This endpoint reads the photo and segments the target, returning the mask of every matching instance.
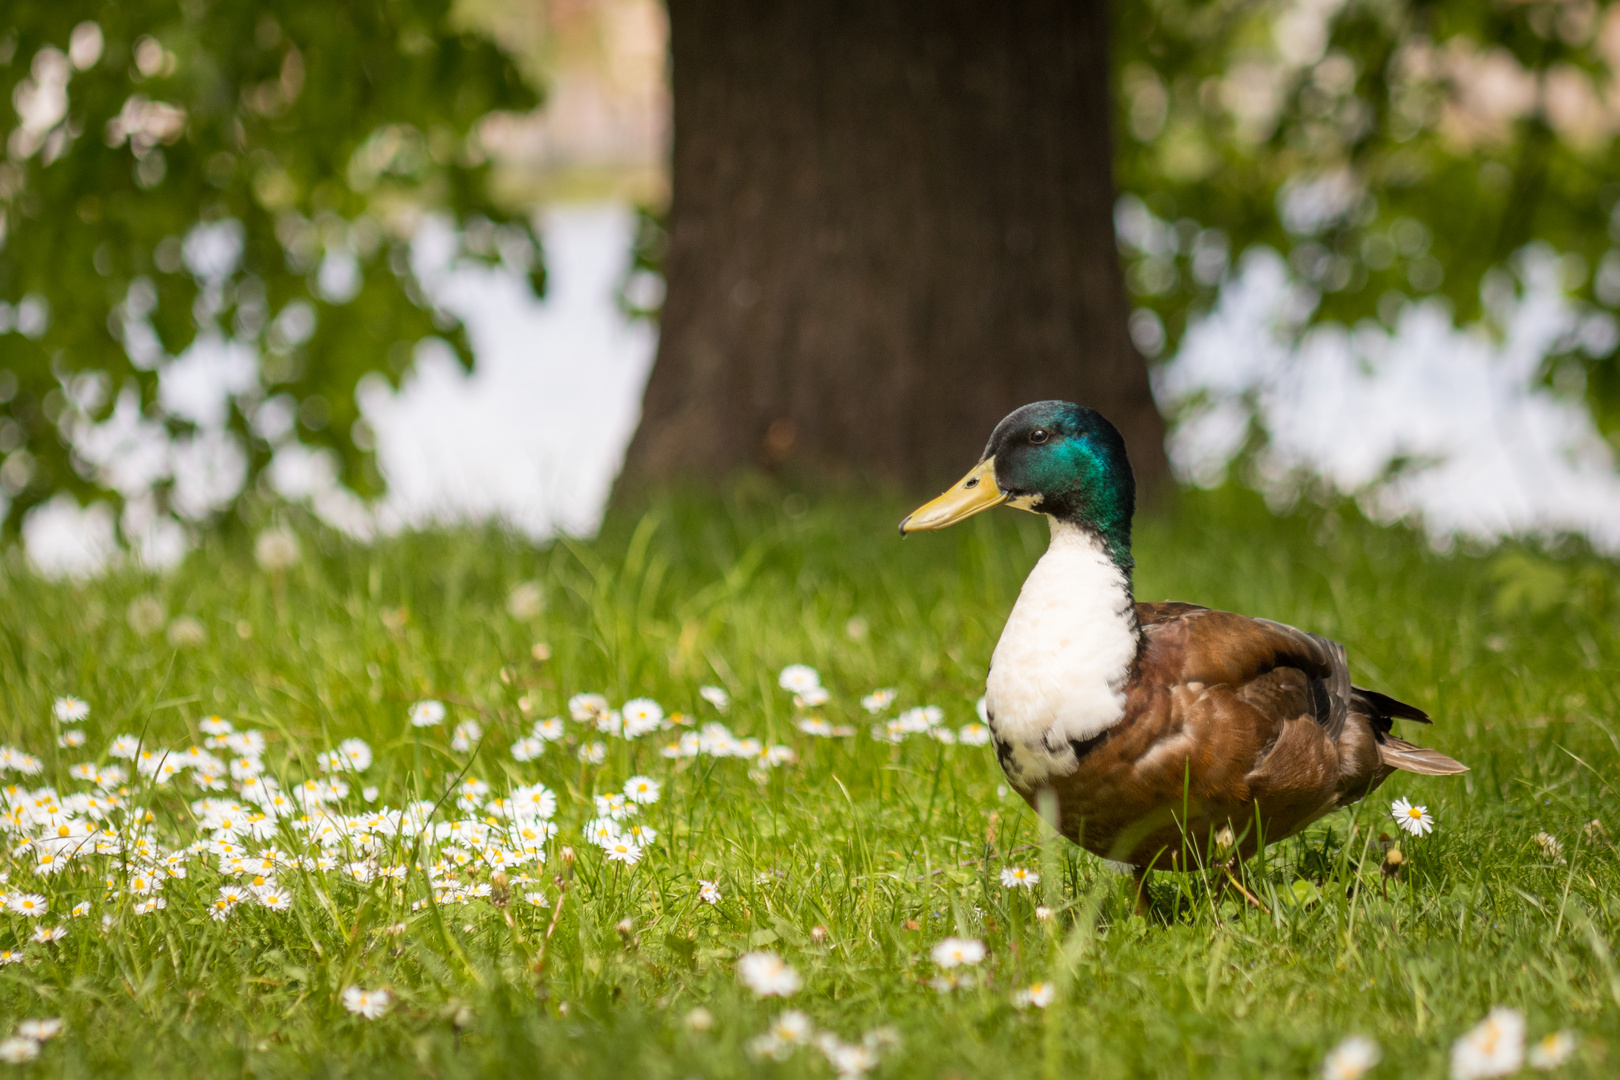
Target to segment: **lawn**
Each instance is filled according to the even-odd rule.
[[[1568,1028],[1579,1040],[1564,1076],[1608,1076],[1620,1031],[1620,891],[1615,586],[1611,564],[1574,550],[1432,551],[1413,533],[1371,525],[1345,506],[1272,516],[1253,495],[1195,493],[1137,528],[1138,597],[1184,599],[1287,621],[1345,642],[1358,679],[1430,710],[1435,727],[1404,732],[1473,766],[1458,779],[1395,776],[1370,799],[1273,848],[1241,872],[1264,912],[1204,876],[1155,875],[1148,918],[1135,916],[1129,881],[1040,829],[971,727],[990,652],[1023,577],[1046,543],[1043,523],[1008,510],[900,541],[900,502],[804,498],[746,486],[725,499],[682,498],[607,525],[599,540],[535,547],[495,532],[414,535],[364,547],[300,529],[297,556],[248,535],[214,541],[167,578],[127,572],[83,586],[40,582],[13,560],[0,575],[0,724],[13,806],[3,860],[12,908],[0,921],[0,1039],[29,1017],[65,1021],[19,1076],[834,1076],[833,1065],[888,1076],[1310,1076],[1345,1035],[1371,1035],[1384,1051],[1373,1077],[1445,1077],[1453,1042],[1498,1004],[1522,1011],[1531,1040]],[[1428,806],[1436,831],[1402,841],[1399,874],[1383,873],[1395,797]],[[798,976],[773,979],[792,995],[761,997],[738,977],[740,956],[772,952]],[[794,663],[813,667],[829,700],[800,707],[778,677]],[[616,853],[585,834],[602,813],[648,840]],[[946,968],[933,955],[947,937],[982,942],[983,959]],[[571,698],[603,694],[618,718],[572,720]],[[135,736],[149,759],[112,756],[118,735]],[[1003,886],[1003,869],[1038,873],[1034,887]],[[880,687],[897,694],[875,715],[861,701]],[[725,713],[699,694],[705,685],[726,691]],[[67,830],[75,845],[22,841]]]

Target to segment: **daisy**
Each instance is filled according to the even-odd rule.
[[[1009,889],[1017,888],[1032,889],[1041,880],[1038,873],[1023,867],[1011,867],[1002,870],[1000,876],[1001,885]]]
[[[48,943],[60,940],[66,937],[68,932],[66,926],[59,926],[48,928],[42,926],[36,929],[31,936],[31,940],[37,943]]]
[[[962,745],[971,746],[980,746],[987,745],[991,739],[991,730],[987,725],[980,723],[971,723],[961,728],[958,734],[958,740]]]
[[[598,741],[583,745],[579,748],[578,755],[579,760],[588,764],[599,765],[605,762],[607,750],[605,743]]]
[[[769,1035],[781,1043],[802,1045],[808,1043],[813,1033],[813,1029],[809,1016],[797,1010],[787,1010],[778,1017],[769,1030]]]
[[[529,762],[542,755],[546,747],[546,741],[534,736],[522,737],[514,742],[510,750],[511,756],[519,762]]]
[[[657,729],[664,720],[664,713],[658,702],[645,698],[638,698],[626,702],[620,711],[623,723],[625,737],[634,739]]]
[[[1428,814],[1426,806],[1412,804],[1402,796],[1391,803],[1391,814],[1398,827],[1414,836],[1421,836],[1433,831],[1434,819]]]
[[[139,751],[140,741],[135,735],[116,735],[108,751],[110,756],[122,759],[133,759],[137,757]]]
[[[802,696],[811,691],[821,689],[819,674],[815,669],[803,664],[792,664],[783,668],[779,675],[779,686],[783,689]]]
[[[1050,921],[1053,916],[1053,912],[1051,908],[1044,905],[1036,906],[1034,913],[1037,920],[1041,922]]]
[[[871,714],[876,714],[885,710],[893,703],[897,696],[897,691],[891,687],[877,690],[861,698],[860,705]]]
[[[461,753],[469,752],[482,735],[481,725],[475,720],[464,720],[455,725],[450,745],[452,750]]]
[[[90,710],[88,703],[76,697],[68,695],[56,698],[53,707],[53,715],[58,722],[66,724],[79,723],[85,720],[89,716]]]
[[[624,837],[602,846],[609,861],[621,862],[627,865],[633,865],[640,860],[643,854],[643,848],[639,843],[632,839]]]
[[[715,686],[701,686],[698,692],[700,697],[721,712],[727,711],[730,701],[729,694],[722,688]]]
[[[1045,981],[1034,983],[1027,987],[1015,991],[1013,995],[1013,1001],[1016,1006],[1021,1008],[1031,1006],[1043,1009],[1050,1005],[1055,998],[1055,985]]]
[[[607,699],[600,694],[585,693],[573,695],[567,703],[571,718],[578,722],[588,722],[607,712],[609,708]]]
[[[536,891],[525,894],[524,901],[538,908],[546,908],[550,906],[550,902],[544,893]]]
[[[391,996],[388,991],[383,989],[369,990],[356,986],[350,986],[343,991],[342,998],[343,1006],[349,1011],[367,1019],[376,1019],[384,1014],[390,1006]]]
[[[160,896],[154,896],[135,904],[133,910],[138,915],[144,915],[166,908],[166,899]]]
[[[216,715],[212,715],[199,722],[199,728],[204,734],[212,736],[222,736],[227,735],[234,731],[234,725],[229,721]]]
[[[1325,1057],[1321,1069],[1323,1080],[1358,1080],[1381,1060],[1382,1052],[1378,1043],[1369,1037],[1361,1035],[1351,1035],[1346,1038]]]
[[[43,1042],[55,1037],[62,1032],[64,1024],[61,1018],[29,1019],[21,1021],[18,1026],[17,1032],[19,1036],[39,1042]]]
[[[701,879],[699,881],[700,886],[699,895],[700,900],[711,905],[717,905],[723,897],[716,881]]]
[[[800,694],[795,694],[793,699],[797,708],[813,708],[826,704],[830,699],[830,694],[825,688],[818,686],[807,690]]]
[[[757,951],[743,954],[738,961],[737,967],[739,979],[759,996],[790,996],[801,988],[801,977],[774,952]]]
[[[446,708],[440,701],[428,699],[416,702],[409,709],[409,723],[415,727],[429,727],[436,726],[442,723],[446,715]]]
[[[74,748],[85,745],[87,739],[85,732],[80,729],[68,729],[63,731],[58,740],[59,747],[66,748]]]
[[[798,729],[808,734],[819,737],[831,737],[833,732],[833,725],[821,717],[808,717],[795,722]]]
[[[24,955],[20,950],[10,949],[0,949],[0,966],[3,966],[22,962]]]
[[[344,762],[347,769],[358,772],[364,771],[372,764],[373,754],[369,744],[362,739],[356,738],[350,738],[339,743],[337,751]]]
[[[46,898],[40,894],[26,893],[17,893],[8,896],[6,906],[14,913],[32,918],[42,917],[48,910],[48,904]]]
[[[1577,1042],[1575,1034],[1567,1030],[1563,1030],[1548,1035],[1530,1048],[1527,1059],[1529,1065],[1537,1070],[1548,1071],[1558,1067],[1570,1059],[1576,1050]]]
[[[536,721],[531,728],[531,737],[549,742],[560,740],[565,734],[564,724],[560,717],[553,717],[544,720]]]
[[[1451,1080],[1482,1080],[1486,1078],[1505,1076],[1517,1071],[1523,1063],[1524,1054],[1525,1020],[1523,1014],[1513,1009],[1498,1007],[1492,1009],[1485,1019],[1453,1044],[1451,1059]]]
[[[941,993],[948,993],[960,988],[971,988],[973,984],[972,974],[960,973],[952,971],[940,974],[929,981],[929,985]]]
[[[526,817],[531,816],[547,821],[556,813],[557,799],[555,794],[543,784],[533,784],[512,789],[511,799],[519,814]]]
[[[598,817],[616,821],[622,821],[636,814],[638,810],[636,804],[629,802],[624,796],[617,793],[606,795],[593,796]]]
[[[41,1047],[37,1041],[17,1034],[0,1042],[0,1061],[9,1064],[21,1064],[37,1059]]]
[[[644,776],[634,776],[627,781],[624,790],[624,795],[630,802],[640,805],[650,805],[656,803],[660,796],[660,784],[656,781]]]
[[[73,906],[70,912],[71,917],[81,917],[88,914],[90,910],[90,903],[87,901],[81,901]]]
[[[935,946],[931,952],[932,960],[942,968],[948,969],[963,965],[977,964],[985,958],[985,948],[983,943],[975,939],[957,938],[945,938]]]
[[[878,1056],[875,1047],[858,1044],[849,1044],[830,1036],[818,1044],[840,1080],[855,1080],[878,1065]]]

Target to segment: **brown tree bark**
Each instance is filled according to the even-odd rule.
[[[1107,0],[670,0],[674,114],[673,184],[660,345],[619,492],[684,478],[716,479],[750,465],[919,486],[955,478],[976,459],[997,420],[1021,404],[1045,398],[1072,399],[1099,409],[1123,431],[1141,484],[1150,489],[1167,475],[1162,422],[1150,394],[1146,366],[1127,334],[1128,304],[1114,236]]]

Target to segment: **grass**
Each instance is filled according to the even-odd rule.
[[[882,1025],[899,1034],[873,1076],[1307,1076],[1346,1033],[1371,1034],[1386,1053],[1374,1076],[1443,1077],[1452,1041],[1498,1003],[1525,1011],[1532,1037],[1570,1027],[1583,1037],[1568,1076],[1607,1075],[1606,1049],[1620,1034],[1620,866],[1617,862],[1616,611],[1611,565],[1589,556],[1516,549],[1438,556],[1406,531],[1373,527],[1346,509],[1308,508],[1278,519],[1235,492],[1185,496],[1174,514],[1138,525],[1138,596],[1190,600],[1288,621],[1346,642],[1357,678],[1429,709],[1437,725],[1410,734],[1473,765],[1461,779],[1393,778],[1370,800],[1272,848],[1246,875],[1270,914],[1246,908],[1199,876],[1155,875],[1150,918],[1133,917],[1129,884],[1065,843],[1044,840],[1034,815],[1004,788],[992,752],[915,737],[897,747],[872,740],[858,698],[880,685],[899,689],[898,708],[937,703],[952,726],[968,724],[1002,620],[1046,538],[1038,520],[999,511],[942,534],[896,539],[900,505],[737,492],[726,500],[673,500],[639,519],[610,521],[599,540],[537,549],[496,533],[410,536],[364,548],[306,531],[301,562],[280,574],[256,569],[249,539],[213,542],[168,578],[127,573],[83,586],[45,584],[14,565],[0,576],[0,736],[43,760],[44,775],[12,781],[79,791],[68,764],[99,759],[118,732],[176,749],[203,741],[197,723],[212,712],[267,735],[266,765],[288,785],[319,774],[314,755],[350,736],[369,741],[379,805],[440,798],[464,774],[496,789],[540,780],[558,793],[560,835],[511,903],[427,904],[424,876],[360,885],[336,873],[290,872],[291,912],[244,905],[220,923],[206,915],[223,879],[205,859],[165,887],[166,909],[134,915],[121,856],[84,857],[41,884],[27,852],[5,856],[10,888],[46,892],[66,939],[27,944],[34,920],[0,914],[0,948],[21,941],[28,961],[0,968],[0,1021],[61,1015],[68,1027],[24,1072],[76,1076],[832,1076],[827,1060],[807,1046],[776,1063],[747,1050],[787,1003],[849,1042]],[[704,722],[718,717],[695,693],[705,683],[728,689],[732,730],[796,749],[797,762],[765,771],[735,759],[663,759],[663,735],[611,740],[602,766],[578,761],[583,724],[530,764],[513,760],[509,745],[578,691],[651,698]],[[639,773],[663,782],[663,797],[640,818],[662,834],[638,866],[610,865],[578,835],[591,799]],[[842,740],[803,735],[776,672],[794,661],[815,665],[833,698],[819,714],[860,732]],[[165,847],[193,840],[195,786],[128,784]],[[1438,831],[1405,844],[1402,876],[1383,882],[1378,839],[1398,794],[1429,806]],[[974,987],[939,993],[929,950],[948,935],[981,938],[989,950]],[[804,977],[789,1001],[756,999],[736,978],[738,954],[773,949]],[[445,728],[408,727],[409,704],[432,696],[485,728],[474,755],[452,752]],[[86,747],[59,750],[50,703],[64,693],[90,702]],[[196,618],[207,640],[180,647],[130,626],[135,615]],[[339,998],[348,985],[390,988],[394,1007],[374,1022],[347,1013]],[[521,902],[535,888],[555,904],[564,843],[579,853],[560,913]],[[513,588],[532,580],[543,590],[544,613],[519,619],[507,610]],[[1013,990],[1055,980],[1058,998],[1047,1010],[1014,1008]],[[1039,890],[1004,890],[997,875],[1010,864],[1042,870]],[[1548,858],[1532,837],[1543,830],[1563,842],[1562,858]],[[698,900],[699,878],[719,882],[719,905]],[[687,1022],[698,1005],[714,1018],[706,1031]],[[410,861],[402,841],[382,861]]]

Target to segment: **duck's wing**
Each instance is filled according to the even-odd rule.
[[[1466,767],[1439,752],[1414,746],[1390,733],[1395,718],[1430,722],[1423,711],[1383,694],[1352,686],[1344,647],[1333,640],[1277,622],[1180,604],[1138,605],[1144,640],[1139,662],[1139,674],[1162,685],[1183,687],[1179,710],[1188,729],[1201,729],[1211,738],[1217,731],[1256,752],[1243,782],[1253,799],[1305,815],[1313,801],[1326,798],[1324,810],[1357,801],[1397,768],[1434,776],[1466,771]]]

